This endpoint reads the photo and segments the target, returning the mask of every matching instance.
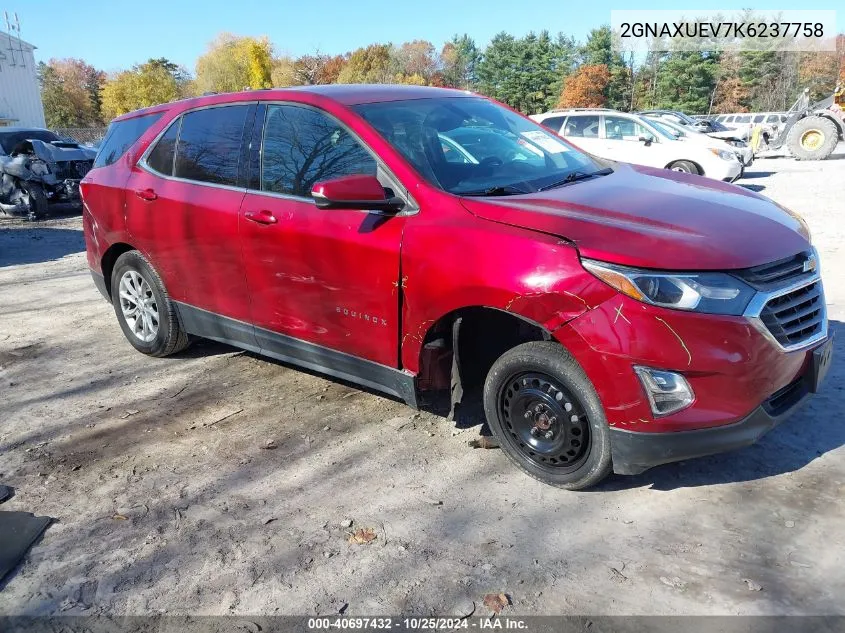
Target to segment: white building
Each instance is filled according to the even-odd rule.
[[[6,33],[0,32],[0,126],[45,127],[45,120],[34,54],[34,46]]]

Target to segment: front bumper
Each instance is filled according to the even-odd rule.
[[[735,450],[755,443],[764,435],[791,415],[808,399],[810,392],[807,380],[802,378],[781,390],[737,423],[712,428],[668,433],[645,433],[616,428],[610,428],[613,469],[616,474],[635,475],[658,465]]]

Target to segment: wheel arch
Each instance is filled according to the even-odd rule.
[[[676,159],[669,162],[664,168],[667,169],[671,169],[671,166],[679,162],[687,162],[693,165],[696,169],[699,175],[704,176],[705,172],[701,165],[697,162],[693,160],[687,159]]]
[[[130,244],[123,242],[116,242],[106,250],[101,259],[101,269],[105,283],[106,289],[111,299],[111,277],[115,263],[120,256],[129,251],[138,250]]]
[[[450,382],[459,381],[464,389],[481,386],[492,364],[505,352],[522,343],[533,341],[554,341],[552,334],[546,327],[522,315],[499,308],[485,305],[468,305],[449,311],[432,322],[421,339],[419,351],[419,386],[422,391],[441,388]]]

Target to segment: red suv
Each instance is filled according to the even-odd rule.
[[[503,105],[467,92],[421,87],[334,85],[213,95],[149,108],[116,118],[82,187],[87,254],[95,283],[110,302],[129,342],[145,355],[164,356],[185,349],[193,335],[218,340],[397,396],[413,406],[439,392],[451,395],[452,406],[482,397],[487,420],[507,455],[526,473],[550,484],[577,490],[597,483],[610,472],[634,474],[658,464],[724,451],[753,443],[816,391],[830,363],[831,346],[817,258],[804,220],[762,196],[736,186],[691,175],[597,160]]]

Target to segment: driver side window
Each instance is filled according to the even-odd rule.
[[[305,107],[285,105],[270,105],[267,109],[261,160],[261,190],[309,198],[312,186],[319,181],[350,175],[377,175],[377,163],[373,157],[340,123],[318,111]]]
[[[654,135],[643,126],[633,120],[626,117],[610,116],[605,115],[604,119],[605,135],[606,139],[611,140],[638,141],[642,138],[646,138],[654,140]]]

